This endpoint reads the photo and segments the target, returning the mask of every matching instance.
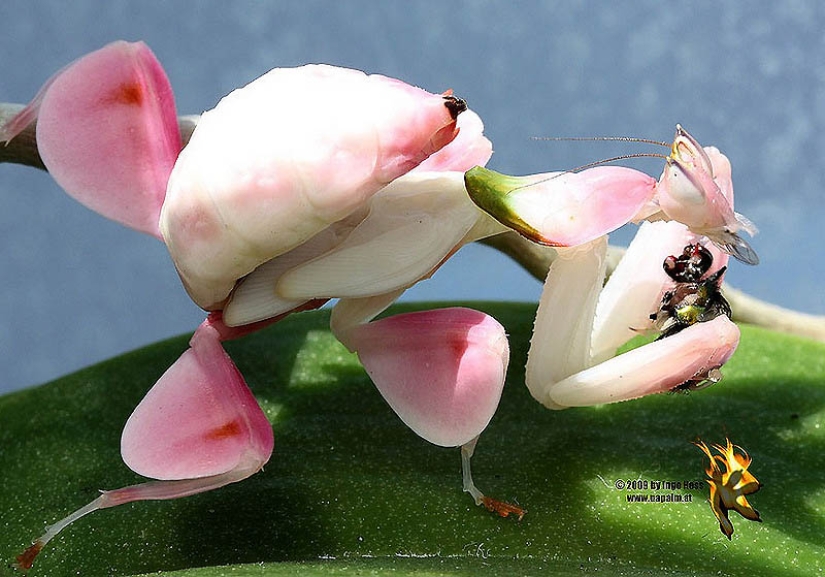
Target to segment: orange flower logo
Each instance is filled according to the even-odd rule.
[[[720,530],[730,540],[734,530],[733,526],[728,516],[728,511],[734,510],[747,519],[754,521],[761,522],[760,514],[748,503],[746,496],[757,492],[761,486],[759,482],[748,469],[751,464],[752,460],[744,449],[734,445],[726,437],[726,447],[716,444],[710,446],[720,454],[714,455],[709,447],[702,441],[694,442],[707,456],[710,462],[705,471],[709,478],[707,482],[710,486],[710,505],[720,525]],[[740,453],[736,452],[734,448],[739,449]]]

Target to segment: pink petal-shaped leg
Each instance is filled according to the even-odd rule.
[[[87,55],[68,66],[50,80],[32,104],[20,114],[25,119],[37,114],[36,134],[38,149],[45,165],[57,183],[79,202],[113,220],[159,238],[159,217],[168,178],[181,147],[181,141],[173,94],[169,81],[158,60],[145,44],[118,41]]]
[[[385,399],[404,422],[420,436],[437,445],[448,447],[460,446],[474,439],[485,429],[497,407],[504,383],[509,356],[509,347],[504,329],[495,319],[483,313],[465,308],[451,308],[397,315],[352,328],[343,335],[342,343],[357,352],[366,370]]]
[[[640,347],[573,375],[557,383],[546,383],[546,393],[550,401],[561,407],[586,406],[634,399],[650,394],[670,391],[686,383],[701,381],[708,377],[713,378],[714,372],[728,360],[738,345],[740,333],[738,327],[725,316],[721,315],[713,320],[692,325],[676,334]]]
[[[91,512],[135,501],[173,499],[211,490],[245,479],[261,469],[270,457],[274,445],[272,428],[237,369],[221,346],[217,330],[206,321],[193,335],[190,348],[162,376],[135,410],[125,426],[121,442],[122,456],[127,465],[137,473],[159,480],[103,492],[95,500],[49,527],[16,561],[20,568],[30,568],[35,558],[45,544],[71,523]]]
[[[503,327],[489,315],[469,309],[454,308],[397,315],[367,324],[352,326],[350,320],[367,318],[387,302],[388,299],[348,299],[346,309],[333,318],[336,334],[347,347],[357,352],[365,368],[381,394],[403,421],[419,436],[437,445],[448,447],[461,446],[464,489],[479,504],[503,516],[511,514],[521,517],[525,513],[521,508],[485,496],[473,483],[470,462],[479,435],[486,427],[496,410],[504,383],[509,357],[509,345]]]
[[[271,426],[246,385],[241,375],[221,346],[218,331],[204,323],[193,336],[188,350],[171,366],[141,402],[127,421],[121,440],[121,452],[125,463],[138,474],[157,479],[188,479],[222,474],[233,469],[253,465],[260,469],[270,456],[273,446],[273,438]]]

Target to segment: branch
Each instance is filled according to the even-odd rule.
[[[6,162],[31,166],[42,170],[46,170],[38,152],[35,137],[35,123],[31,123],[26,129],[10,141],[0,144],[0,163]],[[0,126],[4,125],[24,107],[23,105],[7,103],[0,103]]]
[[[811,315],[787,309],[759,300],[725,284],[723,291],[733,310],[735,320],[760,326],[773,330],[825,341],[825,316]],[[510,256],[542,283],[557,252],[553,248],[538,246],[514,232],[509,232],[486,239],[482,242]],[[33,123],[11,141],[0,146],[0,163],[5,162],[26,165],[45,170],[37,149],[35,137],[35,124]],[[179,116],[179,124],[183,146],[187,144],[198,122],[199,115]],[[0,103],[0,127],[22,109],[24,105],[9,103]],[[610,246],[608,254],[608,272],[612,272],[624,252],[623,248]]]
[[[733,311],[735,320],[760,326],[777,331],[810,338],[825,342],[825,316],[807,314],[778,306],[755,298],[727,284],[723,284],[723,294],[729,302]]]

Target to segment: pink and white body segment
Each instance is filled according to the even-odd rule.
[[[237,326],[287,312],[309,299],[327,298],[366,298],[404,290],[422,279],[427,278],[448,258],[464,244],[506,230],[469,200],[463,182],[463,171],[469,167],[486,163],[492,152],[492,144],[483,134],[483,125],[476,114],[469,110],[460,115],[457,122],[459,133],[456,138],[409,173],[396,179],[367,200],[357,211],[328,227],[294,249],[263,264],[237,283],[224,308],[224,319],[229,325]]]
[[[479,167],[469,170],[465,176],[469,194],[473,201],[503,224],[538,244],[563,247],[582,245],[624,225],[636,217],[652,199],[656,191],[656,180],[647,175],[629,168],[613,166],[599,166],[579,172],[557,172],[518,177],[510,177]]]
[[[276,69],[222,99],[215,109],[204,114],[172,173],[161,218],[161,231],[185,286],[195,302],[207,309],[220,308],[237,280],[265,262],[292,249],[363,206],[370,197],[393,180],[412,169],[455,138],[457,110],[448,96],[435,95],[383,76],[368,76],[362,72],[322,65],[311,65],[292,69]]]

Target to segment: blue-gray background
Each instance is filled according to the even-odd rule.
[[[372,2],[360,1],[242,2],[4,1],[0,7],[0,101],[27,102],[48,76],[72,60],[115,39],[146,40],[165,67],[176,93],[180,113],[195,113],[212,107],[221,96],[274,67],[326,62],[394,76],[437,93],[451,87],[482,115],[496,151],[489,166],[512,174],[571,168],[611,155],[652,150],[644,145],[535,141],[534,136],[626,135],[669,140],[678,121],[704,144],[715,144],[732,159],[738,209],[758,224],[762,232],[753,242],[763,261],[756,269],[733,263],[727,280],[756,296],[811,313],[825,313],[823,293],[823,136],[825,119],[825,3],[800,1],[724,3],[700,0],[678,3],[652,0],[625,2]],[[36,384],[113,355],[194,328],[204,316],[185,296],[161,243],[104,220],[65,197],[47,174],[25,167],[0,165],[0,257],[2,292],[0,314],[0,391]],[[433,278],[408,293],[410,299],[465,299],[536,300],[541,285],[493,250],[472,246],[461,251]],[[658,177],[660,159],[635,165]],[[631,231],[615,235],[626,245]]]

